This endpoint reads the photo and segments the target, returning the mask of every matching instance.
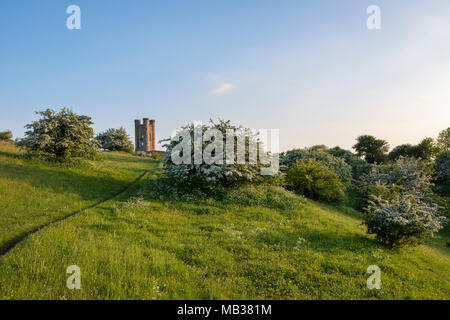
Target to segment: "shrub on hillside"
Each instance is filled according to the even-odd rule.
[[[13,138],[12,132],[9,130],[1,132],[0,133],[0,141],[4,141],[8,142],[12,141],[12,136]]]
[[[26,126],[27,130],[23,139],[19,141],[19,145],[26,148],[29,153],[37,155],[41,155],[53,157],[61,161],[66,161],[75,157],[86,158],[94,158],[99,148],[98,142],[94,138],[94,133],[91,126],[93,123],[90,117],[76,114],[64,107],[59,113],[49,109],[37,113],[42,117],[40,119],[31,123]]]
[[[323,149],[319,149],[295,149],[281,154],[280,159],[280,165],[286,170],[300,159],[314,159],[322,163],[337,173],[339,177],[346,186],[350,186],[352,179],[352,170],[351,166],[347,164],[345,160],[335,156],[329,153]]]
[[[432,236],[443,227],[446,219],[438,214],[438,209],[437,205],[431,205],[417,199],[415,196],[406,194],[397,194],[389,200],[378,197],[371,197],[366,212],[364,223],[367,227],[368,233],[376,235],[376,239],[381,242],[390,247],[397,247],[409,244],[416,244]]]
[[[328,153],[338,158],[342,159],[351,167],[352,175],[352,184],[347,188],[346,193],[346,204],[354,208],[359,210],[363,209],[366,204],[365,202],[364,195],[360,191],[359,187],[361,178],[370,172],[372,165],[359,157],[355,154],[338,146],[327,150]]]
[[[131,153],[133,152],[134,148],[133,144],[128,134],[124,128],[121,127],[118,129],[111,128],[97,135],[96,139],[100,142],[101,146],[104,150],[115,151],[121,151]]]
[[[312,158],[310,159],[301,159],[296,161],[288,170],[286,174],[286,182],[289,188],[300,194],[313,199],[331,202],[340,200],[343,197],[345,189],[345,185],[340,179],[337,173],[332,169],[318,160]]]
[[[442,152],[438,154],[434,162],[434,166],[436,174],[436,177],[439,183],[446,184],[450,184],[450,150],[447,150]]]
[[[413,195],[420,200],[428,202],[431,201],[432,189],[432,178],[425,163],[413,158],[400,158],[395,162],[387,164],[374,164],[369,174],[365,175],[362,179],[361,189],[367,200],[370,195],[375,196],[381,196],[385,199],[395,196],[397,193]]]
[[[417,158],[418,159],[420,159],[428,161],[435,157],[439,151],[439,147],[436,144],[433,138],[424,138],[419,144],[414,147],[414,152],[413,156]]]
[[[395,161],[402,157],[415,157],[413,158],[429,161],[439,152],[439,147],[437,146],[432,138],[425,138],[417,145],[412,145],[408,144],[400,145],[396,147],[390,152],[388,156],[390,160]]]
[[[416,243],[432,235],[440,229],[446,219],[440,215],[440,209],[435,201],[435,197],[432,191],[432,178],[426,163],[414,158],[400,158],[396,162],[382,165],[374,165],[370,173],[363,178],[363,188],[367,205],[365,223],[369,233],[376,234],[378,240],[390,246],[398,246]]]
[[[186,142],[186,146],[190,145],[191,154],[186,155],[178,149],[182,143],[182,140],[170,139],[162,140],[168,143],[162,146],[167,148],[165,157],[163,161],[164,168],[167,175],[173,179],[174,183],[178,183],[202,187],[213,187],[217,186],[228,187],[238,184],[248,182],[266,182],[277,181],[277,174],[273,175],[261,176],[261,170],[265,165],[253,158],[249,151],[249,146],[254,145],[258,154],[261,150],[262,145],[257,136],[252,130],[246,128],[231,125],[229,121],[219,120],[217,124],[211,120],[210,124],[206,125],[197,125],[191,124],[184,127],[177,133],[178,137],[183,136],[190,137],[190,142]],[[238,163],[237,158],[238,151],[236,143],[234,146],[234,158],[231,164],[226,163],[223,148],[226,144],[226,137],[227,131],[232,131],[235,135],[234,142],[239,141],[245,141],[245,150],[243,154],[245,159],[244,163]],[[208,132],[212,132],[210,129],[218,130],[215,132],[220,132],[222,141],[217,141],[221,146],[217,149],[212,147],[216,137],[205,138]],[[213,157],[212,162],[206,161],[204,158],[197,162],[194,155],[196,152],[201,155],[208,149]],[[174,154],[180,157],[186,158],[186,161],[178,164],[173,161]],[[251,158],[256,161],[250,161]]]

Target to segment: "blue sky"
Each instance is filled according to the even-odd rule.
[[[439,131],[450,125],[450,2],[445,0],[412,1],[348,0],[294,1],[239,0],[190,1],[120,0],[41,0],[1,0],[0,8],[0,130],[11,129],[15,136],[23,136],[24,125],[37,118],[33,111],[66,106],[81,114],[91,115],[96,133],[111,127],[123,126],[133,135],[134,118],[150,117],[157,120],[157,139],[166,138],[177,127],[195,121],[221,117],[252,128],[280,128],[280,146],[282,150],[319,144],[351,148],[357,135],[369,133],[388,140],[392,147],[402,143],[416,143],[424,137],[436,137]],[[67,30],[66,25],[66,8],[73,3],[81,8],[82,30]],[[366,28],[366,8],[371,4],[380,5],[382,29],[374,31]]]

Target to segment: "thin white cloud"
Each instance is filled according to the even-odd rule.
[[[234,85],[230,83],[224,83],[210,90],[209,93],[213,95],[223,94],[229,91],[234,88]]]

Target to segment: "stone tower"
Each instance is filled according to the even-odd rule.
[[[155,137],[155,120],[149,120],[149,118],[144,118],[142,125],[140,120],[135,120],[135,151],[138,152],[138,151],[149,152],[156,150]]]

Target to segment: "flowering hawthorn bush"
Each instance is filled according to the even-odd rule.
[[[93,123],[90,117],[76,114],[67,108],[63,108],[61,111],[57,112],[50,109],[36,113],[42,117],[40,119],[31,123],[26,126],[27,130],[23,139],[18,142],[18,145],[26,148],[29,153],[36,155],[41,155],[53,157],[61,161],[66,161],[76,157],[85,158],[94,158],[99,150],[99,145],[98,141],[94,140],[94,132],[91,126]]]
[[[251,162],[249,148],[251,144],[255,145],[258,155],[262,149],[262,144],[256,133],[247,128],[234,126],[228,121],[220,120],[216,123],[211,120],[209,124],[205,125],[190,124],[182,128],[178,133],[182,134],[190,138],[190,155],[181,155],[187,157],[189,163],[175,163],[173,160],[173,154],[179,153],[176,149],[180,142],[171,138],[161,141],[167,143],[162,146],[166,148],[166,154],[163,160],[164,169],[168,176],[172,178],[176,182],[189,185],[204,186],[216,186],[218,185],[226,187],[241,183],[250,182],[271,182],[276,181],[278,175],[270,176],[261,176],[261,169],[265,166],[259,161]],[[201,156],[204,150],[208,150],[211,140],[201,138],[211,129],[217,129],[222,135],[222,144],[226,147],[226,135],[227,131],[231,131],[235,133],[234,142],[234,161],[230,164],[225,161],[222,163],[210,163],[203,161],[196,163],[194,154],[198,151]],[[240,140],[245,141],[245,163],[238,163],[237,158],[237,142]],[[225,155],[223,150],[214,150],[213,156],[225,160]],[[200,133],[200,138],[196,136],[195,132]]]
[[[97,135],[96,139],[100,142],[102,148],[106,150],[115,151],[122,151],[132,153],[134,148],[129,136],[125,129],[122,127],[118,129],[111,128]]]
[[[400,158],[395,162],[387,164],[377,164],[373,165],[370,173],[362,177],[361,190],[368,200],[370,195],[379,196],[385,199],[396,196],[396,193],[413,195],[418,199],[422,201],[428,202],[432,201],[432,178],[425,164],[414,158]]]
[[[442,229],[446,219],[438,214],[438,206],[435,204],[428,204],[419,200],[413,195],[404,195],[398,194],[390,200],[385,200],[380,197],[374,196],[369,200],[369,204],[366,210],[367,212],[364,223],[367,227],[368,233],[376,235],[376,239],[390,247],[396,247],[411,244],[419,243],[427,238],[432,237],[434,233]]]
[[[393,163],[380,165],[375,164],[369,174],[364,177],[362,187],[367,199],[366,215],[364,221],[369,233],[375,234],[378,240],[391,247],[417,243],[431,236],[436,232],[441,229],[446,220],[440,213],[440,209],[433,198],[431,176],[428,172],[426,165],[422,162],[413,158],[401,158]]]

